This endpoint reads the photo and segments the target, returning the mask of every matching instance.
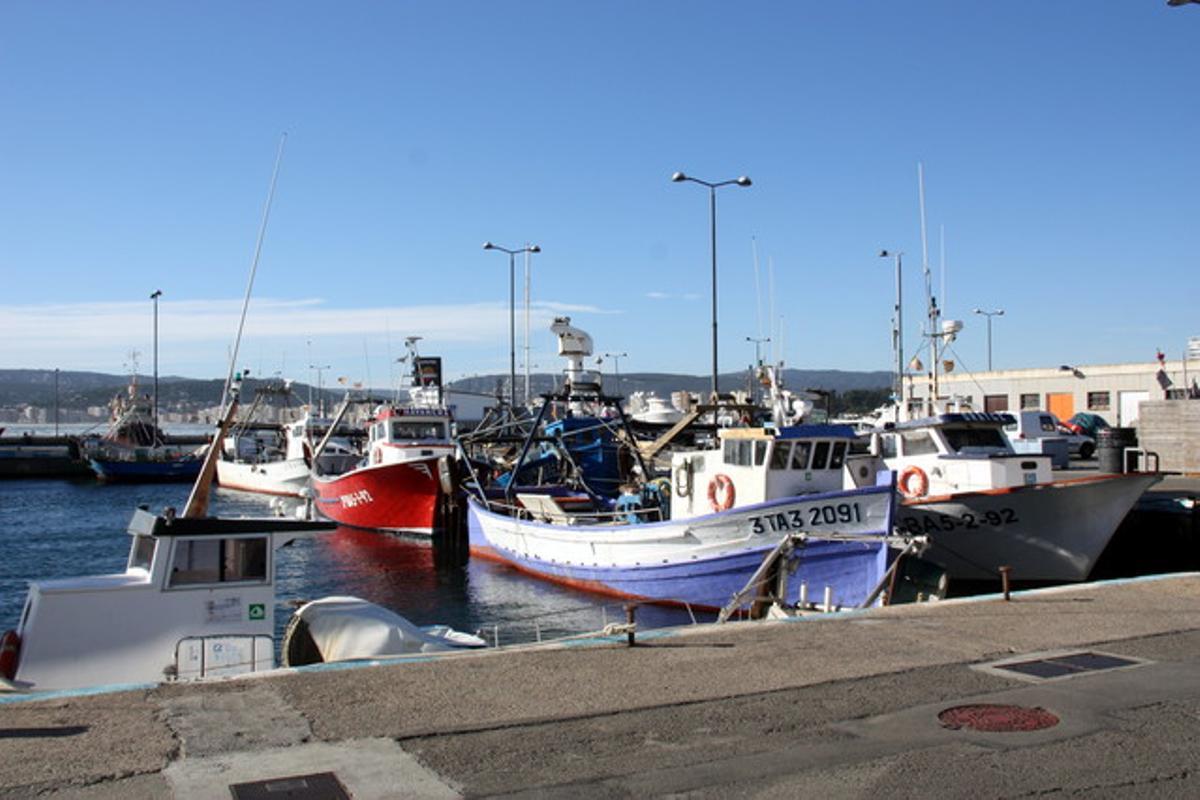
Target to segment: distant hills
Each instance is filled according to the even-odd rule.
[[[884,371],[805,370],[789,369],[784,371],[784,385],[795,390],[815,389],[843,394],[875,394],[891,385],[891,374]],[[106,405],[112,396],[128,387],[129,376],[82,371],[59,371],[57,381],[58,406],[64,410]],[[0,369],[0,407],[33,406],[51,409],[55,406],[55,370]],[[604,375],[604,388],[609,393],[627,395],[635,391],[653,392],[666,399],[674,391],[708,392],[711,377],[665,373],[634,373],[617,376],[609,373]],[[159,376],[160,407],[180,410],[206,408],[219,404],[224,379],[199,380],[174,376]],[[452,381],[447,388],[469,394],[494,396],[507,381],[508,375],[482,375]],[[554,390],[562,380],[560,374],[531,374],[531,393],[535,395]],[[747,372],[721,374],[719,383],[722,391],[747,388]],[[292,385],[293,402],[300,404],[317,395],[317,390],[302,382]],[[244,396],[250,397],[261,383],[275,384],[279,382],[250,379],[244,383]],[[153,376],[139,375],[138,382],[143,394],[152,391]],[[324,389],[327,405],[341,398],[344,389]],[[524,396],[523,374],[517,376],[517,397]],[[387,396],[391,389],[376,388],[374,393]]]

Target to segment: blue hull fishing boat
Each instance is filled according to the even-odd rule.
[[[182,455],[176,458],[157,460],[136,460],[136,450],[133,460],[107,459],[91,458],[88,462],[99,479],[106,482],[193,482],[199,474],[204,460],[192,454]]]
[[[863,469],[845,489],[845,465],[856,432],[844,425],[792,425],[794,418],[776,409],[774,425],[720,429],[712,447],[675,450],[668,473],[662,477],[648,459],[666,443],[642,447],[630,431],[619,399],[602,394],[597,376],[583,370],[583,358],[592,353],[591,338],[561,317],[550,327],[560,338],[559,354],[568,358],[567,380],[561,393],[542,395],[543,403],[509,474],[518,478],[490,487],[467,459],[476,491],[469,499],[468,526],[471,555],[497,561],[555,583],[638,601],[728,612],[747,606],[804,606],[810,592],[828,608],[870,605],[883,595],[897,562],[893,545],[903,545],[906,553],[916,537],[892,534],[896,501],[894,472]],[[535,442],[543,445],[535,463],[546,462],[551,442],[562,451],[560,468],[539,471],[565,477],[550,484],[518,485]],[[609,428],[590,453],[579,452],[579,433]],[[605,441],[625,450],[606,460],[599,458]],[[597,479],[596,463],[611,464]],[[708,411],[717,420],[723,408],[711,407]]]
[[[635,524],[607,513],[556,512],[557,501],[544,495],[520,495],[521,509],[507,510],[470,498],[469,522],[470,554],[508,564],[522,571],[553,582],[620,598],[716,611],[729,604],[784,539],[793,532],[806,540],[795,556],[798,567],[789,580],[789,593],[779,600],[795,606],[829,587],[833,606],[857,607],[872,597],[888,570],[894,492],[890,484],[861,490],[792,497],[684,519]],[[829,531],[813,533],[802,521],[837,517],[839,511],[855,521],[828,525]]]

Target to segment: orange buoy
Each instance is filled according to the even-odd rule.
[[[925,496],[929,489],[929,480],[927,475],[920,467],[911,466],[902,471],[898,480],[898,487],[901,493],[907,498],[917,498]]]
[[[717,474],[710,481],[708,485],[708,500],[714,512],[727,510],[733,506],[736,495],[735,487],[731,479],[726,474]]]

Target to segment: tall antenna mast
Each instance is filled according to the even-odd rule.
[[[771,341],[771,357],[772,363],[778,362],[775,342],[777,337],[775,330],[776,317],[775,316],[775,286],[774,275],[773,256],[768,256],[768,302],[771,324],[771,330],[767,333]]]
[[[760,276],[759,258],[758,254],[756,237],[752,236],[751,239],[755,284],[756,306],[757,335],[760,340],[764,338],[763,333],[763,317]]]
[[[948,298],[946,288],[946,266],[945,243],[945,230],[944,225],[939,225],[940,233],[940,252],[939,259],[940,285],[940,307],[943,313],[948,313]]]
[[[927,400],[927,412],[931,417],[934,413],[937,391],[938,349],[937,344],[937,329],[938,315],[937,302],[932,293],[932,278],[928,260],[923,164],[918,161],[919,199],[923,269],[928,319],[928,333],[930,342],[929,393]]]

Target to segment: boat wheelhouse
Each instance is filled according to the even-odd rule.
[[[719,431],[720,448],[715,450],[681,451],[672,456],[671,518],[675,519],[728,509],[736,504],[747,505],[787,497],[843,490],[843,468],[851,447],[857,440],[852,428],[844,425],[811,424],[777,428],[730,428]],[[869,484],[874,485],[876,476],[872,473]]]

